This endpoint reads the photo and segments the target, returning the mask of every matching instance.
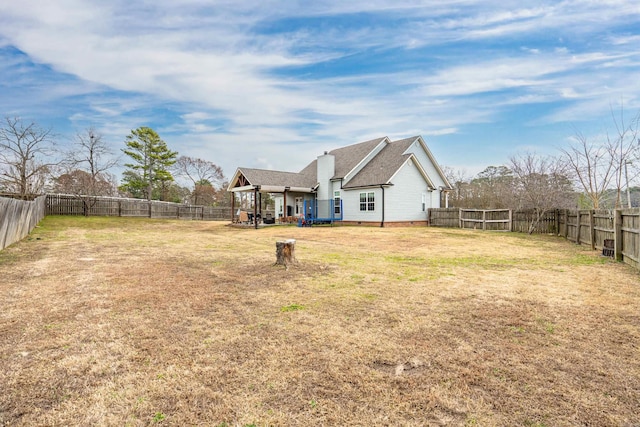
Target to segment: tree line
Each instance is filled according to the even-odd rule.
[[[152,200],[184,202],[200,205],[226,206],[229,202],[225,189],[227,184],[221,168],[211,161],[179,155],[150,127],[139,127],[126,136],[121,153],[126,159],[120,185],[111,171],[121,163],[101,134],[91,127],[76,135],[72,149],[65,153],[59,151],[52,131],[16,118],[5,117],[0,126],[0,193],[10,193],[26,198],[48,191],[77,195],[90,204],[96,196],[124,196]],[[640,112],[626,121],[622,107],[619,112],[611,111],[613,130],[596,137],[588,137],[576,130],[571,142],[554,156],[542,156],[535,153],[523,153],[511,157],[507,164],[488,167],[474,177],[469,178],[461,171],[443,168],[453,188],[448,194],[449,206],[485,209],[503,208],[516,209],[535,209],[542,215],[551,208],[613,208],[640,205],[640,188],[637,184],[640,176]],[[182,178],[189,185],[180,187],[174,177]]]
[[[590,209],[640,207],[640,187],[638,183],[640,176],[640,112],[627,121],[622,110],[611,114],[613,131],[606,131],[601,136],[589,137],[577,130],[568,145],[559,149],[557,155],[543,156],[528,152],[512,156],[506,164],[488,167],[473,177],[467,177],[463,172],[445,167],[444,171],[453,187],[453,191],[449,192],[449,206],[454,207],[485,209],[535,209],[542,213],[555,208]]]
[[[46,129],[33,122],[26,122],[19,118],[5,117],[0,126],[0,193],[10,194],[25,199],[47,192],[53,192],[78,195],[88,207],[99,196],[118,196],[215,206],[224,206],[228,204],[225,179],[222,169],[213,162],[187,156],[179,156],[178,152],[171,150],[154,129],[147,127],[139,127],[126,136],[120,155],[116,155],[104,137],[92,127],[75,135],[71,149],[64,151],[59,149],[56,138],[51,129]],[[122,155],[126,158],[120,186],[112,170],[120,165]],[[188,186],[176,184],[176,176],[182,179]]]

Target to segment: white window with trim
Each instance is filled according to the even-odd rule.
[[[341,212],[340,207],[341,203],[341,198],[340,191],[335,191],[334,194],[334,214],[336,215],[340,215]]]
[[[362,192],[364,193],[360,193],[360,211],[374,211],[375,209],[375,193],[373,192]]]
[[[295,200],[295,215],[298,216],[303,214],[303,198],[301,197],[296,197]]]

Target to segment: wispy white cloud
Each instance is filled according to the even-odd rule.
[[[25,53],[33,64],[46,66],[51,75],[66,77],[43,82],[41,72],[27,69],[19,89],[39,94],[39,102],[71,104],[74,98],[82,99],[82,111],[69,111],[68,120],[74,127],[96,123],[118,143],[131,128],[149,123],[164,130],[179,151],[210,157],[213,152],[228,173],[237,165],[263,165],[285,169],[301,168],[317,152],[283,149],[294,142],[306,147],[315,142],[327,149],[376,136],[420,133],[436,138],[464,132],[465,126],[498,120],[513,107],[550,105],[549,111],[523,120],[526,125],[550,123],[601,115],[609,97],[623,92],[634,106],[640,90],[628,77],[640,69],[637,45],[640,40],[629,24],[640,21],[640,8],[628,1],[595,2],[575,0],[555,2],[473,1],[368,0],[315,2],[245,1],[217,1],[215,5],[203,0],[146,2],[61,0],[54,3],[24,0],[19,7],[0,3],[0,48],[14,47]],[[22,60],[14,56],[0,67],[0,73],[18,77]],[[169,105],[168,118],[157,117],[157,109]],[[20,108],[28,108],[29,102],[20,100]],[[0,105],[17,105],[15,99]]]

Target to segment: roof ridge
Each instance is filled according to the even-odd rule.
[[[378,143],[385,139],[385,138],[388,139],[387,135],[382,137],[376,138],[365,141],[360,142],[337,148],[333,150],[332,150],[328,153],[331,154],[337,151],[345,150],[346,149],[350,149],[359,145],[370,144],[376,142]]]

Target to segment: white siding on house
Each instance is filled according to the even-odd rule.
[[[441,191],[439,190],[435,190],[430,193],[431,199],[431,206],[427,206],[427,210],[429,207],[434,208],[440,208],[441,206]]]
[[[369,189],[341,190],[342,201],[344,211],[343,220],[346,221],[378,222],[382,220],[382,193],[380,188],[371,188]],[[374,211],[360,211],[360,193],[363,192],[367,193],[372,192],[375,194],[375,207]]]
[[[335,173],[335,156],[330,154],[325,154],[317,158],[317,178],[319,185],[317,192],[317,198],[320,200],[324,200],[331,197],[331,179]]]
[[[341,188],[341,183],[338,179],[338,181],[332,181],[331,184],[331,190],[330,194],[332,194],[333,195],[335,191],[342,191]]]
[[[440,187],[446,187],[447,185],[442,178],[436,167],[432,162],[427,154],[424,150],[421,144],[418,139],[409,147],[409,149],[404,153],[413,153],[417,158],[419,162],[433,183],[436,189]],[[439,201],[439,194],[438,199]]]
[[[429,191],[427,183],[414,162],[410,161],[405,164],[394,177],[392,181],[393,186],[389,187],[385,189],[385,222],[404,221],[423,221],[427,219],[427,210],[432,207],[438,207],[433,205],[433,198],[432,194],[436,191]],[[423,194],[426,194],[426,202],[425,211],[422,210]]]
[[[313,194],[303,193],[298,193],[288,192],[286,196],[286,202],[289,207],[289,211],[292,217],[296,215],[296,198],[301,198],[303,201],[299,207],[301,211],[304,207],[304,200],[313,200],[314,196]],[[284,196],[281,192],[273,195],[275,208],[276,217],[283,216],[287,216],[287,209],[284,205]],[[302,212],[297,213],[302,216],[303,212]]]

